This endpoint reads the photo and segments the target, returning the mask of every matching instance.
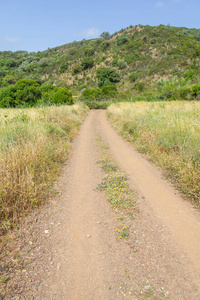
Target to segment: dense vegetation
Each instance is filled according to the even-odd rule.
[[[70,93],[71,91],[75,99],[81,99],[91,104],[95,101],[102,101],[102,105],[111,101],[120,99],[135,100],[172,100],[183,99],[188,100],[199,99],[200,95],[200,30],[174,27],[161,25],[155,27],[138,25],[129,27],[111,35],[107,32],[101,33],[101,38],[90,40],[84,40],[68,44],[41,52],[31,53],[24,51],[13,52],[9,51],[0,52],[0,106],[31,106],[37,104],[65,103],[72,104]],[[26,84],[21,82],[17,83],[22,80],[26,80]],[[27,89],[29,94],[24,97]],[[108,86],[106,93],[104,88]],[[22,88],[23,84],[27,86]]]

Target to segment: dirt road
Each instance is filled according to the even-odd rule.
[[[79,300],[118,299],[200,299],[200,287],[199,283],[200,265],[200,218],[198,213],[188,204],[183,201],[172,187],[161,178],[161,173],[134,151],[130,145],[122,140],[111,127],[106,119],[106,111],[91,111],[82,126],[79,134],[73,144],[72,156],[69,162],[65,167],[58,183],[58,189],[60,193],[38,217],[37,225],[42,234],[32,254],[35,259],[33,264],[28,265],[25,271],[20,276],[20,286],[17,293],[7,299],[75,299]],[[109,145],[111,153],[119,165],[130,177],[130,184],[137,192],[140,211],[134,221],[127,217],[126,223],[130,228],[130,239],[121,241],[115,230],[119,222],[116,218],[116,212],[111,209],[104,194],[96,189],[103,177],[103,173],[98,164],[99,155],[96,145],[96,138],[99,134]]]

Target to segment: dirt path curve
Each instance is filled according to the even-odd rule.
[[[177,242],[181,244],[188,254],[195,267],[200,271],[200,217],[191,206],[183,202],[183,200],[178,196],[176,191],[164,180],[161,177],[161,173],[159,172],[150,164],[124,142],[110,126],[108,122],[105,118],[105,112],[102,111],[98,116],[98,120],[100,124],[103,136],[108,143],[117,161],[120,165],[131,177],[131,181],[135,187],[141,194],[151,205],[157,216],[161,218],[177,241]]]
[[[81,127],[80,132],[73,144],[73,154],[58,183],[59,195],[52,201],[50,207],[45,212],[44,217],[37,217],[37,227],[41,229],[43,238],[34,249],[33,256],[35,260],[33,264],[28,265],[20,279],[21,285],[21,298],[11,297],[7,299],[97,300],[102,299],[153,299],[188,299],[200,300],[199,278],[200,258],[200,222],[199,217],[191,207],[180,199],[171,186],[161,179],[160,173],[145,160],[117,135],[106,119],[106,111],[91,111]],[[96,135],[100,135],[108,143],[112,154],[120,166],[130,177],[130,183],[138,193],[138,200],[141,211],[134,221],[127,217],[126,225],[130,227],[130,239],[121,241],[115,230],[120,221],[116,219],[116,214],[110,207],[104,194],[96,189],[104,174],[97,163],[99,156],[96,146]]]

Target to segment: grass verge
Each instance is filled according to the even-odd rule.
[[[65,161],[70,152],[70,143],[78,131],[80,125],[87,114],[88,110],[85,106],[74,105],[74,106],[47,107],[43,108],[21,109],[0,109],[0,205],[0,234],[18,225],[20,218],[24,215],[28,214],[34,207],[39,205],[45,201],[51,193],[53,184],[59,173],[61,166]]]
[[[132,103],[124,103],[112,105],[108,108],[107,113],[108,118],[118,132],[129,141],[134,144],[135,148],[146,155],[152,161],[163,168],[167,177],[171,179],[180,190],[191,199],[196,206],[200,207],[200,141],[199,137],[200,131],[200,121],[199,117],[200,111],[200,102],[193,102],[172,101],[166,102],[148,103],[144,102]]]
[[[109,202],[112,208],[114,208],[117,214],[116,218],[120,223],[116,231],[120,239],[129,237],[129,228],[125,224],[128,219],[134,220],[134,216],[138,211],[138,205],[136,199],[136,194],[129,186],[128,182],[128,178],[125,173],[121,172],[119,168],[112,158],[110,154],[108,145],[104,142],[99,135],[96,140],[97,141],[97,145],[100,151],[101,159],[97,162],[101,167],[106,174],[103,178],[102,182],[98,185],[97,189],[105,192]]]

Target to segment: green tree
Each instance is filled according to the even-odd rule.
[[[83,58],[81,62],[81,66],[83,69],[84,70],[88,69],[93,67],[94,63],[94,60],[90,57],[86,57],[84,58]]]
[[[13,87],[7,87],[0,90],[0,108],[4,108],[15,107],[14,94]]]
[[[108,85],[111,85],[116,83],[120,81],[120,76],[116,71],[115,69],[107,68],[101,67],[103,68],[99,68],[97,71],[98,86],[100,87]]]
[[[67,89],[66,88],[58,87],[56,90],[55,94],[54,92],[52,99],[53,97],[53,103],[57,104],[55,105],[63,104],[72,105],[73,103],[72,93]]]
[[[30,106],[34,105],[41,96],[40,85],[33,80],[31,79],[21,79],[23,80],[19,80],[13,87],[13,89],[15,101],[16,106],[21,105],[26,105]]]
[[[128,42],[129,42],[129,39],[127,35],[123,34],[117,38],[117,45],[119,46],[123,45]]]
[[[82,71],[82,67],[80,63],[76,63],[73,67],[72,71],[72,75],[75,75],[81,72]]]
[[[60,69],[60,73],[64,73],[68,68],[68,62],[65,62],[61,64]]]
[[[101,89],[99,88],[87,88],[83,90],[81,97],[84,100],[91,100],[98,99],[100,97],[101,93]]]
[[[106,38],[110,37],[110,33],[108,32],[104,32],[99,36],[102,38]]]

